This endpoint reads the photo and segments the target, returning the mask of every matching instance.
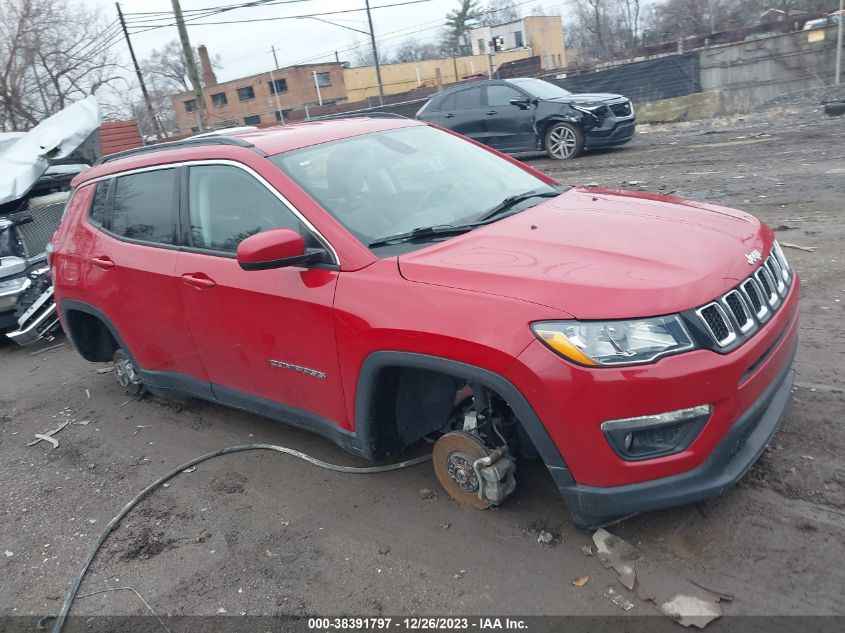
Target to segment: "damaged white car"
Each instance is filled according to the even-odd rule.
[[[59,224],[65,204],[70,194],[70,183],[74,176],[84,170],[100,156],[99,117],[96,99],[92,96],[72,105],[44,121],[27,133],[12,132],[0,134],[0,333],[23,345],[50,338],[59,326],[52,294],[52,286],[46,252],[48,241]]]

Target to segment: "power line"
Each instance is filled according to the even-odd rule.
[[[262,22],[304,18],[320,16],[327,16],[367,11],[363,7],[361,8],[349,9],[307,14],[269,17],[238,20],[233,20],[202,22],[190,20],[191,26],[221,25]],[[432,1],[430,0],[406,0],[408,1],[396,3],[371,7],[372,10],[422,3]],[[144,30],[151,30],[154,28],[161,28],[175,25],[171,22],[169,23],[156,25]],[[140,24],[136,26],[147,26]],[[186,24],[189,20],[185,20]]]

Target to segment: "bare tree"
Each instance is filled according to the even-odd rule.
[[[75,101],[98,91],[121,75],[112,47],[120,35],[114,24],[106,26],[99,10],[80,4],[71,5],[67,0],[4,0],[0,7],[0,130],[26,130]]]
[[[491,26],[515,21],[520,19],[521,15],[520,11],[516,4],[515,0],[491,0],[482,14],[480,21],[484,26]]]
[[[394,52],[393,59],[394,63],[410,62],[440,58],[440,52],[437,46],[433,44],[427,43],[422,44],[413,38],[408,38],[398,45]]]

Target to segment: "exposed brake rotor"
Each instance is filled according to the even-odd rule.
[[[488,456],[491,452],[477,435],[461,431],[452,431],[440,437],[434,445],[433,454],[433,463],[436,475],[440,483],[449,495],[458,502],[468,504],[478,509],[485,509],[492,505],[490,501],[479,498],[479,488],[482,483],[473,467],[474,461]]]

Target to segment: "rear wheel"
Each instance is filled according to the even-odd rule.
[[[574,158],[582,153],[584,145],[584,136],[580,129],[574,125],[569,123],[561,122],[552,125],[547,132],[545,138],[545,148],[549,157],[556,160],[561,160]]]
[[[118,349],[114,354],[113,359],[115,376],[119,384],[125,388],[128,392],[134,395],[142,394],[144,390],[144,386],[137,372],[135,365],[123,349]]]

